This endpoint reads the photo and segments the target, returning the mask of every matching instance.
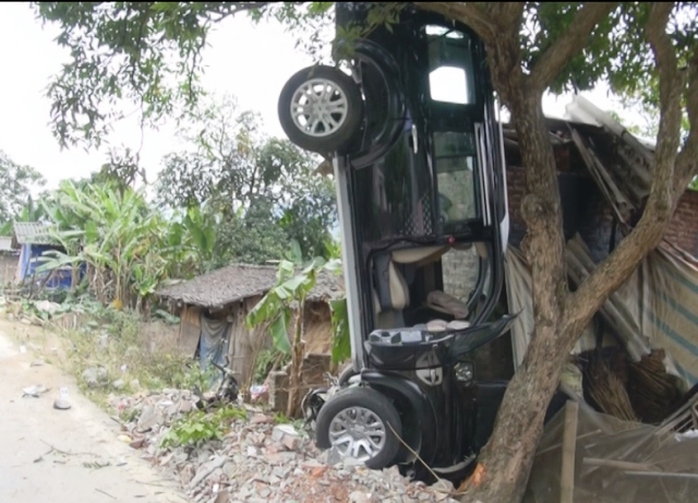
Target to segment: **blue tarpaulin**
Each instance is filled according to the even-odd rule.
[[[32,244],[26,243],[22,245],[20,257],[20,281],[26,281],[34,278],[34,281],[40,282],[45,278],[48,273],[36,273],[36,269],[42,264],[40,257],[47,251],[61,249],[54,245]],[[72,275],[70,267],[64,269],[55,271],[45,285],[46,288],[57,289],[69,289],[71,286]],[[79,282],[84,275],[86,270],[86,266],[83,262],[79,268],[78,277]]]

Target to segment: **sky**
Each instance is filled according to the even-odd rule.
[[[60,179],[87,177],[107,160],[106,150],[86,152],[79,148],[61,151],[49,128],[50,102],[45,96],[45,90],[51,78],[68,59],[68,53],[53,42],[59,31],[51,25],[44,26],[36,19],[28,3],[0,3],[0,86],[0,149],[16,162],[34,167],[47,179],[48,187],[56,187]],[[265,130],[269,135],[284,137],[276,112],[278,96],[287,79],[297,71],[313,63],[312,58],[295,47],[295,37],[275,21],[254,25],[245,15],[222,22],[209,36],[209,46],[203,54],[203,62],[207,67],[202,83],[207,91],[216,94],[230,94],[236,97],[242,109],[260,112]],[[157,131],[147,129],[142,137],[136,116],[117,124],[107,141],[114,146],[125,145],[137,151],[142,142],[141,159],[149,181],[153,181],[160,169],[163,156],[182,147],[172,123],[166,124]],[[565,105],[571,101],[570,95],[558,97],[549,96],[544,99],[544,111],[548,116],[563,117]],[[583,95],[600,107],[609,110],[614,106],[603,88]]]

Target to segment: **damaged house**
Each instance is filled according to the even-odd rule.
[[[629,280],[605,302],[577,343],[562,374],[562,386],[582,400],[572,400],[548,423],[538,448],[524,501],[528,503],[603,501],[618,503],[693,502],[698,488],[698,288],[698,191],[686,190],[661,244],[649,253]],[[547,123],[556,158],[566,244],[567,273],[573,289],[611,252],[638,221],[649,193],[653,148],[628,133],[616,120],[579,96],[567,108],[567,120],[547,119]],[[505,265],[506,291],[502,296],[508,311],[520,313],[512,326],[510,339],[502,337],[478,352],[475,365],[489,374],[485,377],[508,379],[522,362],[534,326],[530,270],[519,247],[526,230],[520,209],[526,183],[515,130],[504,125],[510,224],[510,236]],[[476,267],[476,257],[466,251],[448,252],[442,259],[447,292],[465,300],[474,282],[467,272]]]
[[[162,298],[169,299],[174,311],[181,318],[179,332],[180,345],[192,354],[197,353],[206,358],[213,356],[220,364],[228,354],[232,370],[237,373],[239,382],[243,384],[248,382],[253,373],[256,358],[260,351],[272,346],[267,327],[261,326],[249,331],[245,324],[246,316],[272,287],[276,281],[277,267],[267,266],[236,264],[213,271],[183,282],[160,289],[157,294]],[[330,355],[332,341],[331,316],[329,302],[344,296],[341,279],[325,270],[318,275],[316,286],[307,297],[305,315],[305,354]]]
[[[660,422],[687,391],[698,382],[698,208],[698,192],[688,190],[682,197],[662,244],[649,254],[626,284],[609,298],[575,347],[573,361],[564,375],[580,392],[583,381],[585,397],[599,409],[623,418],[653,423]],[[637,221],[649,192],[652,147],[639,141],[608,115],[579,96],[567,109],[569,120],[547,119],[557,162],[567,251],[568,276],[572,287],[581,282],[597,264],[607,256]],[[498,377],[508,378],[522,361],[533,327],[530,270],[518,248],[525,233],[525,225],[519,212],[524,190],[524,176],[515,131],[504,126],[511,231],[506,266],[506,300],[510,312],[521,312],[512,329],[512,337],[492,345],[480,359],[492,362]],[[450,279],[445,289],[462,299],[469,293],[468,258],[463,252],[450,252],[444,256],[444,277]],[[601,380],[620,381],[628,394],[622,407],[598,391]]]

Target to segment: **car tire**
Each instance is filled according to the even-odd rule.
[[[317,65],[300,70],[289,79],[283,88],[278,101],[278,113],[281,126],[291,142],[303,149],[328,156],[338,151],[346,149],[359,131],[363,120],[363,102],[360,89],[356,83],[339,69],[327,66]],[[312,102],[308,107],[308,114],[297,113],[295,118],[292,109],[302,106],[302,100],[311,96],[317,100],[317,94],[303,93],[303,88],[308,91],[313,84],[316,88],[327,85],[331,91],[326,103]],[[322,115],[315,121],[316,127],[311,123],[311,111]],[[345,102],[344,107],[339,103],[340,99]]]
[[[338,434],[337,427],[345,417],[357,417],[354,413],[358,411],[362,413],[364,418],[368,415],[367,421],[375,419],[371,424],[381,428],[384,434],[384,439],[377,452],[372,453],[368,459],[364,459],[365,466],[372,469],[383,469],[396,459],[401,444],[399,438],[402,434],[401,420],[398,411],[386,396],[371,388],[360,386],[344,389],[329,399],[319,412],[316,424],[316,445],[323,450],[333,447],[332,436]]]

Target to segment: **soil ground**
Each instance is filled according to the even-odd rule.
[[[173,481],[163,480],[161,474],[139,457],[137,452],[118,439],[119,425],[103,411],[81,394],[74,378],[48,363],[36,367],[31,364],[48,356],[39,328],[0,320],[0,503],[32,503],[44,501],[55,503],[130,503],[134,502],[161,503],[187,503]],[[52,407],[62,388],[68,388],[67,398],[71,405],[70,410],[57,410]],[[36,398],[29,396],[23,397],[23,389],[35,385],[41,385],[50,389]]]

